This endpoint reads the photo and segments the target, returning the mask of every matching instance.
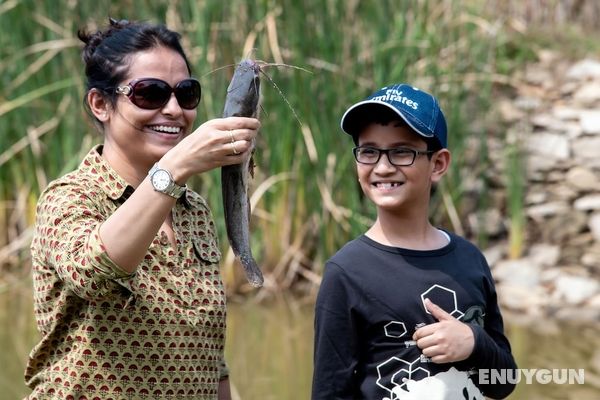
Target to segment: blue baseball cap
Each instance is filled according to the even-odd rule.
[[[349,134],[357,141],[358,130],[362,125],[360,121],[376,113],[384,107],[393,111],[417,133],[426,138],[436,138],[443,148],[447,148],[447,126],[445,118],[438,101],[433,95],[407,84],[395,84],[380,89],[362,101],[351,106],[343,115],[341,121],[341,127],[343,131]]]

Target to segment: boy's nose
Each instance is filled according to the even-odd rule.
[[[373,169],[377,172],[394,172],[396,171],[396,167],[390,162],[389,157],[387,153],[383,154],[381,154],[381,156],[379,160]]]

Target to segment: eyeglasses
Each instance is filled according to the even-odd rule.
[[[143,109],[157,109],[161,108],[167,104],[173,92],[181,108],[186,109],[192,109],[196,108],[200,101],[201,95],[201,87],[199,82],[193,78],[185,79],[176,84],[173,88],[166,82],[162,80],[154,78],[144,78],[134,80],[124,86],[120,86],[116,88],[116,93],[126,95],[133,104]]]
[[[436,151],[423,151],[400,147],[388,149],[381,149],[367,146],[363,147],[358,147],[353,148],[353,153],[357,162],[362,164],[373,165],[378,163],[382,154],[386,154],[387,157],[390,163],[395,166],[409,166],[413,164],[418,155],[431,154]]]

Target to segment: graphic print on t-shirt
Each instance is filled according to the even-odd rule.
[[[470,379],[467,371],[458,371],[454,367],[447,371],[432,376],[428,365],[431,361],[424,354],[409,358],[394,355],[376,366],[378,377],[376,384],[388,392],[390,397],[385,397],[381,400],[392,400],[417,399],[420,393],[426,393],[428,399],[445,399],[456,398],[457,393],[469,400],[483,399],[480,392]],[[464,322],[474,322],[483,326],[483,307],[477,306],[470,307],[465,313],[459,310],[456,291],[435,283],[420,295],[424,311],[429,314],[424,302],[427,298],[458,320],[462,320],[466,315],[469,320]],[[408,332],[405,322],[401,321],[391,321],[384,326],[384,335],[389,338],[398,339],[398,344],[406,348],[416,346],[416,342],[412,340],[412,334]],[[426,324],[417,324],[415,329]]]

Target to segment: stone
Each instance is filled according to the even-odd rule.
[[[543,223],[541,235],[544,241],[557,244],[562,244],[569,243],[582,234],[586,230],[588,218],[584,212],[572,210],[574,211],[558,213],[550,217],[546,217],[538,220]],[[567,255],[573,246],[565,246],[561,251],[563,256]]]
[[[482,233],[489,236],[496,236],[506,231],[503,220],[503,216],[499,210],[495,208],[473,213],[471,213],[468,217],[469,224],[475,233]]]
[[[568,159],[570,155],[570,147],[567,135],[554,133],[545,132],[543,133],[535,133],[528,137],[527,142],[527,149],[531,152],[535,152],[535,154],[550,157],[556,159]]]
[[[573,153],[573,159],[577,161],[581,165],[585,165],[588,167],[593,167],[600,168],[600,136],[582,136],[572,141],[571,146]]]
[[[575,120],[580,121],[580,115],[583,109],[574,107],[561,105],[557,105],[552,108],[552,114],[557,118],[563,120]]]
[[[512,101],[506,100],[502,100],[496,106],[500,115],[502,120],[506,122],[512,123],[520,120],[526,117],[525,113],[514,105]]]
[[[505,256],[506,252],[507,242],[503,242],[496,245],[487,248],[482,251],[486,260],[490,266],[492,270],[497,263]]]
[[[542,267],[552,267],[557,265],[561,253],[560,246],[547,243],[542,243],[538,244],[534,244],[529,251],[528,258],[532,260],[536,264]]]
[[[501,307],[505,307],[509,309],[522,312],[533,313],[541,307],[544,307],[548,302],[548,295],[541,287],[528,288],[503,284],[498,284],[496,288]]]
[[[591,216],[589,220],[588,225],[593,236],[596,242],[600,242],[600,213],[596,213]]]
[[[527,215],[535,219],[538,219],[559,214],[565,213],[570,209],[569,204],[563,201],[556,201],[554,202],[549,202],[538,205],[527,207],[526,212]]]
[[[508,260],[504,260],[497,263],[494,269],[494,278],[501,282],[507,286],[520,287],[530,289],[537,287],[540,281],[540,265],[535,264],[534,260],[527,258],[520,258],[522,259]]]
[[[600,283],[592,278],[588,277],[576,276],[568,275],[563,273],[555,279],[554,283],[555,287],[552,297],[558,300],[564,300],[567,304],[576,305],[581,303],[599,292],[600,288]]]
[[[600,294],[598,294],[594,296],[587,302],[588,307],[595,308],[600,309]],[[600,367],[600,364],[599,365]]]
[[[551,170],[556,166],[556,160],[552,158],[543,155],[539,155],[530,151],[530,153],[526,159],[527,177],[530,180],[534,181],[543,182],[544,180],[544,175],[539,174]]]
[[[572,187],[580,191],[589,191],[600,190],[600,180],[597,175],[590,169],[585,167],[579,166],[575,166],[568,171],[566,175],[566,182]]]
[[[580,114],[580,122],[583,133],[586,134],[595,135],[600,134],[600,111],[582,111]]]
[[[576,210],[587,211],[596,210],[600,210],[600,193],[592,194],[581,197],[574,201],[574,207]]]
[[[569,68],[566,73],[566,77],[569,79],[578,80],[585,80],[591,78],[600,78],[600,62],[596,60],[590,59],[585,59],[579,62],[578,62]]]
[[[600,82],[591,82],[591,83],[584,85],[578,90],[574,93],[573,97],[578,103],[588,105],[592,105],[600,99]]]
[[[548,194],[545,190],[545,189],[538,190],[534,190],[530,188],[527,193],[525,197],[525,204],[528,205],[540,204],[548,201]]]
[[[515,106],[524,111],[532,111],[542,106],[542,101],[538,98],[530,96],[521,96],[514,100],[514,102]]]

